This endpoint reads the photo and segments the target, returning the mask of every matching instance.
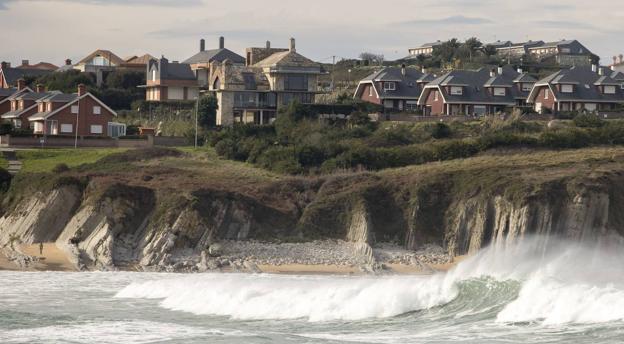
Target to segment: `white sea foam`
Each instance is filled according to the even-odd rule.
[[[479,306],[483,310],[500,309],[495,321],[502,323],[515,322],[536,322],[548,325],[570,323],[591,323],[624,320],[624,250],[618,247],[606,247],[602,245],[583,245],[552,239],[534,238],[525,240],[518,244],[500,245],[489,248],[466,260],[448,273],[428,276],[356,277],[307,277],[233,274],[208,274],[168,278],[130,284],[117,294],[117,298],[146,298],[161,299],[160,305],[166,309],[189,312],[200,315],[226,316],[235,319],[306,319],[310,321],[353,320],[388,317],[447,304],[459,295],[459,282],[487,277],[501,282],[511,280],[521,281],[522,286],[516,299],[517,289],[509,289],[514,295],[499,299],[508,304],[497,305],[497,300],[488,300],[478,295],[464,295],[456,301],[466,305],[452,305],[462,316],[479,313]],[[491,289],[486,285],[481,291]]]
[[[104,344],[117,343],[138,344],[160,342],[170,340],[181,340],[204,336],[223,336],[229,333],[221,330],[210,330],[168,323],[144,321],[107,321],[105,322],[92,322],[21,329],[0,331],[1,343],[73,343]]]

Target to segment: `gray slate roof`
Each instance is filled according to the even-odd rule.
[[[214,61],[221,62],[227,59],[228,60],[235,64],[245,64],[245,58],[233,52],[228,49],[224,48],[225,49],[215,49],[202,51],[182,62],[188,64],[192,64],[209,63]]]
[[[363,79],[363,81],[382,82],[395,82],[396,90],[391,91],[387,91],[375,84],[376,89],[381,99],[388,98],[411,98],[418,99],[422,91],[422,87],[418,84],[418,80],[424,75],[420,71],[414,68],[406,68],[406,73],[404,77],[400,67],[386,67],[380,71],[372,74]]]
[[[22,78],[31,77],[39,77],[48,74],[52,73],[54,71],[48,70],[37,69],[23,68],[6,68],[2,70],[6,79],[6,82],[10,85],[15,85],[18,79]]]
[[[463,95],[452,95],[446,91],[446,87],[439,87],[447,103],[469,103],[514,105],[516,99],[523,99],[527,97],[529,93],[521,90],[514,81],[521,75],[510,66],[504,66],[503,73],[491,78],[489,69],[483,68],[475,71],[471,70],[455,70],[447,73],[431,82],[426,86],[463,86]],[[506,92],[506,96],[494,96],[485,88],[494,86],[509,87],[510,92]],[[490,86],[487,86],[489,82]]]
[[[565,70],[561,70],[539,81],[538,84],[554,84],[558,83],[575,85],[573,93],[560,93],[556,87],[550,87],[558,101],[572,101],[577,100],[603,102],[613,102],[624,103],[624,95],[621,87],[616,87],[616,94],[605,94],[600,91],[599,87],[594,84],[603,77],[590,69],[592,67],[580,66]]]
[[[11,88],[3,89],[5,88],[0,88],[0,97],[9,97],[13,95],[13,94],[17,92],[17,89],[15,88]]]
[[[196,80],[196,77],[189,64],[183,63],[169,63],[166,68],[167,76],[162,76],[161,74],[161,79],[170,80]]]

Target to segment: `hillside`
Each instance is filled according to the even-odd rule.
[[[97,161],[65,168],[36,162],[50,157],[24,153],[24,168],[2,195],[3,216],[0,220],[0,245],[6,249],[17,241],[22,243],[55,242],[79,269],[169,269],[189,271],[202,264],[208,269],[220,267],[207,253],[212,249],[226,250],[248,240],[279,243],[300,243],[318,240],[337,240],[347,243],[367,264],[376,257],[370,248],[382,243],[395,243],[408,250],[417,250],[430,244],[442,246],[451,257],[471,253],[494,240],[509,240],[529,233],[558,234],[574,238],[620,235],[623,223],[624,147],[594,147],[574,150],[547,150],[522,148],[486,151],[474,157],[371,172],[348,172],[306,177],[281,175],[242,163],[220,159],[212,149],[182,150],[159,149],[131,151],[109,151]],[[75,153],[57,151],[55,158],[60,163]]]

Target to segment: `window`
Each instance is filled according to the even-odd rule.
[[[405,109],[408,111],[416,111],[418,108],[417,101],[407,100],[406,103]]]
[[[549,89],[545,89],[544,92],[544,99],[549,99],[550,90]]]
[[[369,92],[369,97],[372,97],[373,95],[373,88],[372,86],[368,86],[368,92],[369,90],[368,94]]]
[[[604,93],[607,94],[615,94],[616,92],[616,88],[615,86],[607,85],[609,86],[604,86]]]
[[[74,114],[78,114],[79,110],[79,106],[78,105],[75,105],[71,106],[71,113]]]
[[[463,93],[463,88],[459,86],[452,86],[450,89],[450,94],[453,95],[462,95]]]
[[[45,105],[44,103],[40,103],[38,107],[38,112],[44,112],[45,110]]]
[[[22,123],[21,119],[16,119],[14,122],[15,128],[20,129],[22,125]]]
[[[102,134],[103,132],[103,126],[101,125],[91,125],[90,128],[90,133],[93,134]]]
[[[152,81],[156,81],[156,70],[152,70]]]
[[[592,111],[596,111],[597,107],[598,106],[594,103],[586,103],[584,106],[584,107],[586,110],[591,112]]]
[[[284,79],[284,89],[287,90],[296,90],[307,91],[308,89],[308,76],[306,75],[287,75]]]
[[[94,106],[93,109],[93,114],[96,115],[100,115],[101,113],[101,107],[99,106]]]
[[[40,133],[43,132],[43,123],[39,122],[35,122],[34,125],[34,132]]]
[[[71,124],[61,124],[61,129],[60,127],[61,133],[72,133],[73,131],[73,125]]]
[[[495,96],[504,96],[506,95],[506,91],[505,88],[497,87],[496,86],[493,90],[494,97]]]
[[[19,101],[19,107],[17,107],[21,110],[25,109],[24,108],[24,101],[22,100]]]
[[[396,90],[396,83],[394,82],[384,82],[384,91],[392,91]]]
[[[13,101],[11,103],[11,110],[14,111],[16,110],[16,103],[17,102]]]
[[[573,91],[573,85],[561,85],[561,92],[564,93],[572,93]]]
[[[434,91],[434,101],[437,101],[435,102],[439,101],[439,97],[438,90],[434,90],[433,93]]]
[[[48,102],[47,104],[46,102],[46,111],[52,111],[52,103]]]
[[[522,86],[522,91],[526,92],[530,92],[532,90],[533,86],[533,84],[529,83],[523,83]]]

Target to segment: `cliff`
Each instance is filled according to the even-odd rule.
[[[560,235],[581,240],[620,237],[624,228],[624,148],[595,148],[560,152],[518,152],[494,153],[470,159],[431,164],[373,173],[359,173],[314,177],[287,177],[275,175],[240,164],[220,160],[209,153],[186,153],[166,151],[155,154],[139,151],[117,154],[97,163],[60,173],[24,175],[14,180],[9,191],[3,194],[3,214],[0,220],[0,246],[7,248],[16,240],[23,243],[54,242],[70,256],[73,263],[81,269],[165,269],[188,270],[206,263],[209,249],[217,250],[223,242],[253,240],[276,242],[308,242],[316,240],[342,240],[353,243],[352,252],[362,264],[375,265],[375,256],[371,247],[377,243],[395,242],[412,251],[429,244],[441,245],[452,257],[472,253],[493,242],[509,242],[529,234]]]

